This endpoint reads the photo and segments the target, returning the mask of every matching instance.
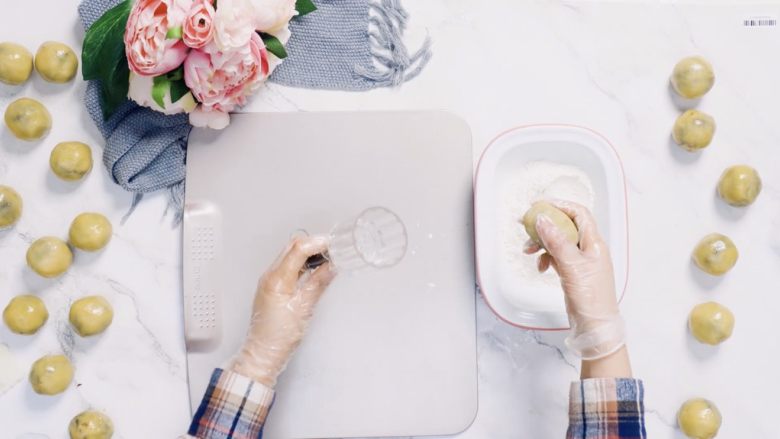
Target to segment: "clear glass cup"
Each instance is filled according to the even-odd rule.
[[[334,226],[330,234],[330,242],[327,254],[314,256],[308,262],[307,266],[312,269],[328,260],[332,263],[335,270],[342,271],[357,271],[367,268],[386,268],[391,267],[399,263],[405,255],[407,247],[407,232],[402,220],[394,213],[388,209],[381,207],[372,207],[365,210],[355,217]]]

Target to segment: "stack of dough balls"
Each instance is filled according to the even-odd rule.
[[[677,418],[679,427],[686,436],[692,439],[711,439],[716,436],[720,428],[722,421],[721,415],[715,404],[708,400],[701,398],[689,399],[684,403],[678,412]]]
[[[113,310],[109,302],[104,298],[100,296],[88,296],[75,301],[71,306],[69,316],[69,320],[74,329],[80,336],[85,337],[91,336],[102,333],[111,323],[113,319]]]
[[[61,179],[67,181],[76,181],[82,179],[85,175],[91,171],[93,164],[92,154],[89,146],[81,142],[63,142],[56,145],[52,151],[50,157],[50,166],[54,174]]]
[[[732,206],[739,207],[744,207],[753,203],[760,193],[762,188],[762,181],[757,171],[752,167],[745,165],[736,165],[726,169],[720,177],[717,189],[719,196],[727,203]]]
[[[55,237],[43,237],[33,242],[27,251],[26,258],[28,266],[35,272],[41,276],[47,278],[57,277],[67,271],[71,264],[74,256],[66,243],[60,239]]]
[[[110,439],[113,435],[114,429],[113,424],[110,418],[104,414],[100,412],[92,410],[88,410],[81,413],[74,417],[71,421],[68,428],[70,439]]]
[[[568,215],[548,202],[541,201],[533,204],[529,210],[524,215],[522,221],[525,229],[532,241],[543,247],[543,243],[537,231],[536,226],[539,216],[543,215],[550,219],[565,236],[567,240],[576,245],[579,241],[578,229],[574,223]]]
[[[719,276],[724,274],[734,267],[738,259],[738,251],[733,241],[728,237],[722,234],[717,233],[713,233],[702,238],[695,248],[692,257],[695,264],[702,270],[711,275]]]
[[[23,335],[31,335],[36,333],[48,320],[49,314],[45,305],[41,299],[32,295],[20,295],[13,298],[6,307],[3,312],[3,321],[12,332]]]
[[[694,337],[700,342],[711,345],[716,345],[721,343],[731,336],[734,328],[735,320],[733,313],[727,307],[715,302],[707,302],[698,305],[693,308],[689,316],[689,328]]]
[[[39,359],[33,363],[29,376],[29,380],[34,391],[39,394],[46,395],[53,395],[61,393],[67,389],[73,379],[74,371],[69,359],[63,355],[48,355]]]
[[[23,202],[21,196],[12,188],[8,186],[0,185],[0,230],[11,227],[16,224],[22,215],[23,207]]]

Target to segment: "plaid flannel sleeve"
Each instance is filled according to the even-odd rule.
[[[640,380],[628,379],[587,379],[571,384],[569,414],[570,422],[567,434],[567,439],[647,439],[644,420],[644,391],[643,384]]]
[[[200,439],[262,439],[262,429],[274,396],[274,392],[265,386],[244,376],[222,369],[216,369],[213,373],[207,390],[194,416],[188,431],[188,436]]]

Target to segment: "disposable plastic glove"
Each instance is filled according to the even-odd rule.
[[[278,377],[285,368],[294,351],[300,343],[320,297],[335,276],[328,262],[313,270],[304,270],[307,258],[326,251],[329,239],[322,237],[304,237],[294,239],[269,270],[260,279],[254,301],[250,327],[244,343],[238,353],[229,364],[230,369],[272,388],[275,386]]]
[[[579,246],[571,243],[546,216],[540,215],[536,223],[537,231],[547,251],[540,256],[538,262],[539,271],[545,272],[551,265],[559,275],[565,296],[565,302],[572,333],[566,338],[567,347],[585,360],[593,360],[605,357],[619,350],[625,343],[625,334],[624,323],[620,315],[615,292],[613,268],[608,248],[598,231],[595,220],[587,208],[572,202],[560,201],[549,201],[555,206],[571,217],[579,231]],[[543,249],[538,245],[529,242],[526,246],[525,252],[531,254]]]

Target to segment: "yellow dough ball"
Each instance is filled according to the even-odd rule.
[[[29,335],[36,333],[45,323],[49,316],[48,312],[44,303],[40,298],[32,295],[20,295],[13,298],[6,307],[3,313],[3,319],[5,323],[11,331],[18,334]]]
[[[726,273],[736,264],[738,257],[738,251],[732,240],[726,236],[718,233],[714,233],[706,236],[698,243],[694,250],[692,257],[696,265],[701,269],[709,274],[718,276]]]
[[[52,151],[50,157],[50,166],[55,175],[64,180],[69,181],[74,181],[79,180],[92,170],[93,163],[91,150],[89,146],[81,142],[63,142],[56,145]]]
[[[48,395],[53,395],[61,393],[69,386],[73,378],[74,372],[73,368],[68,358],[63,355],[47,355],[37,360],[32,366],[29,376],[29,380],[34,391],[39,394]]]
[[[11,132],[19,139],[29,141],[41,139],[48,134],[52,124],[51,116],[45,106],[36,100],[28,98],[22,98],[10,103],[5,112],[4,119],[6,124]]]
[[[538,216],[543,214],[551,220],[560,230],[571,243],[577,244],[579,240],[578,230],[569,216],[565,213],[551,204],[543,201],[534,203],[530,209],[524,215],[522,221],[526,231],[532,240],[538,244],[543,245],[542,241],[537,232],[536,225]]]
[[[74,417],[71,421],[68,428],[70,439],[109,439],[113,436],[114,430],[113,424],[110,418],[106,415],[97,411],[89,410],[81,413]]]
[[[707,147],[711,142],[716,129],[716,125],[714,119],[705,113],[697,110],[687,110],[677,118],[674,125],[672,135],[676,143],[688,151],[693,152]]]
[[[700,97],[707,93],[714,86],[715,77],[712,67],[709,62],[699,56],[693,56],[682,59],[675,66],[671,78],[671,82],[674,89],[679,95],[685,98],[692,99]]]
[[[679,426],[682,432],[688,437],[692,439],[709,439],[714,438],[717,434],[722,422],[722,417],[717,407],[711,401],[701,398],[687,400],[679,410],[677,417]]]
[[[11,85],[20,85],[26,82],[31,75],[33,67],[33,55],[24,47],[14,43],[4,42],[0,44],[0,82]]]
[[[101,249],[107,245],[112,236],[112,226],[110,222],[104,215],[97,213],[82,213],[75,218],[71,224],[69,234],[69,240],[73,246],[85,251],[96,251]]]
[[[70,267],[73,257],[71,250],[65,242],[55,237],[43,237],[32,243],[27,252],[26,257],[28,266],[38,274],[44,277],[50,278],[58,276],[64,273]]]
[[[12,226],[18,222],[22,214],[23,208],[23,202],[21,196],[11,187],[0,185],[0,229],[3,229]]]
[[[69,320],[75,330],[80,336],[85,337],[95,335],[103,332],[111,323],[113,319],[113,310],[109,302],[104,298],[100,296],[88,296],[75,301],[71,306],[69,316]]]
[[[721,176],[718,185],[718,193],[725,202],[733,206],[742,207],[752,204],[761,192],[762,186],[761,178],[755,169],[746,165],[736,165],[726,169]]]
[[[70,47],[63,43],[50,41],[42,44],[39,48],[35,56],[35,68],[44,80],[55,83],[65,83],[70,81],[75,77],[78,67],[78,57]]]
[[[708,302],[697,305],[693,308],[689,316],[689,328],[694,337],[700,342],[712,345],[716,345],[728,339],[732,334],[735,321],[733,313],[727,307],[715,302]]]

